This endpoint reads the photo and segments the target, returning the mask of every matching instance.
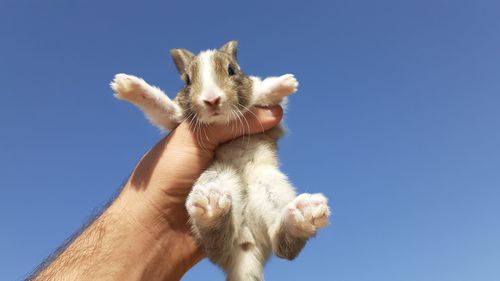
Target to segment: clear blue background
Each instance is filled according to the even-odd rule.
[[[231,38],[240,40],[240,63],[247,73],[263,76],[294,72],[301,83],[299,92],[291,98],[286,120],[290,133],[281,141],[280,154],[284,169],[301,192],[323,192],[330,198],[333,209],[332,224],[308,244],[297,260],[289,262],[273,258],[266,270],[267,280],[500,280],[500,1],[392,0],[316,1],[181,1],[44,1],[2,0],[0,6],[0,280],[20,280],[95,213],[109,200],[144,152],[162,137],[133,106],[113,99],[108,83],[116,72],[135,73],[173,94],[182,86],[168,52],[172,47],[186,47],[194,51],[217,47]],[[185,276],[184,280],[222,280],[222,273],[205,260]]]

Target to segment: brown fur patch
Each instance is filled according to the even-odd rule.
[[[244,251],[248,251],[252,245],[251,243],[247,242],[245,243],[240,244],[241,249]]]
[[[221,51],[215,53],[212,59],[216,75],[217,83],[221,89],[225,92],[229,100],[241,110],[245,111],[244,109],[249,105],[252,92],[252,82],[250,78],[242,72],[235,58]],[[234,69],[235,74],[231,76],[227,73],[230,66]]]

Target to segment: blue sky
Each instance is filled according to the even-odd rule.
[[[479,280],[499,280],[500,271],[500,1],[447,1],[439,0],[399,1],[209,1],[172,3],[165,1],[25,1],[5,0],[0,2],[0,130],[0,222],[0,280],[20,280],[73,233],[111,197],[145,151],[160,139],[160,135],[133,106],[114,99],[108,85],[114,74],[120,72],[136,74],[161,87],[172,96],[182,86],[168,52],[170,48],[185,47],[195,51],[219,46],[227,40],[238,39],[240,64],[247,73],[264,76],[294,72],[301,84],[299,92],[291,97],[286,119],[290,132],[279,144],[282,166],[300,192],[322,192],[328,196],[333,207],[332,224],[309,243],[297,260],[290,262],[273,258],[266,269],[267,280]],[[222,273],[205,260],[185,276],[184,280],[222,280]]]

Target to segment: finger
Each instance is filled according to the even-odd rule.
[[[275,106],[271,107],[254,107],[240,118],[232,121],[228,124],[220,124],[209,126],[208,130],[212,139],[216,145],[223,143],[247,134],[262,133],[276,126],[281,120],[283,116],[283,109],[279,106]]]

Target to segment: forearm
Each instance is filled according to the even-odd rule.
[[[164,222],[164,218],[155,210],[147,210],[153,206],[144,203],[140,195],[125,191],[109,208],[86,229],[44,269],[31,280],[179,280],[185,272],[201,258],[202,254],[191,238],[182,231],[172,229]]]
[[[187,224],[188,217],[183,204],[196,176],[210,163],[211,154],[190,144],[193,140],[190,134],[177,134],[173,132],[169,137],[162,140],[142,158],[116,200],[93,222],[54,258],[52,262],[35,276],[31,280],[179,280],[184,273],[203,256],[190,234],[190,230]],[[193,163],[188,168],[178,163]],[[172,146],[179,149],[168,149]]]

